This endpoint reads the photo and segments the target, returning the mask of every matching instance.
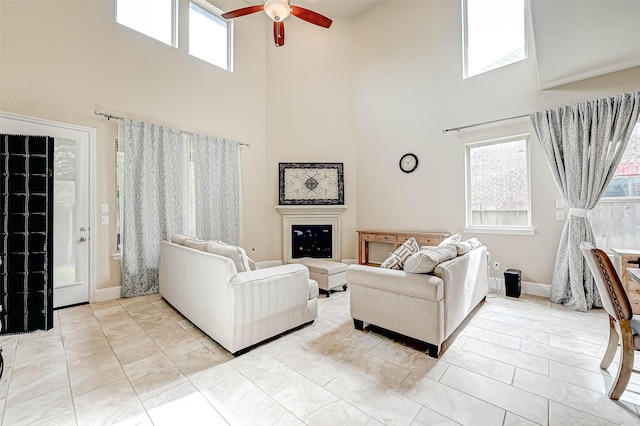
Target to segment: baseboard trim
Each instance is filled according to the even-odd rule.
[[[543,297],[550,298],[550,285],[548,284],[531,282],[525,281],[521,281],[521,293]],[[495,291],[500,290],[505,291],[504,282],[504,278],[496,278],[490,277],[489,283],[490,291]]]
[[[115,287],[110,287],[96,290],[93,298],[92,303],[101,302],[118,299],[121,297],[121,286],[113,286]]]

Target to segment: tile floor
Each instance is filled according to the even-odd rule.
[[[490,425],[583,425],[640,424],[640,375],[635,375],[621,402],[613,402],[605,396],[613,377],[598,368],[605,347],[608,322],[602,309],[579,314],[543,299],[523,295],[522,299],[488,298],[456,335],[438,361],[375,331],[356,332],[349,317],[349,291],[319,298],[319,317],[312,325],[269,342],[236,359],[192,325],[156,295],[87,305],[55,311],[56,327],[48,332],[1,337],[6,365],[0,385],[0,417],[5,425],[189,425],[201,424],[263,425],[379,425],[424,425],[465,424]]]

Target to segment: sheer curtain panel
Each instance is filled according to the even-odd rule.
[[[551,284],[551,302],[562,303],[575,310],[583,311],[602,306],[600,298],[591,275],[579,247],[582,241],[595,242],[587,215],[588,211],[593,208],[602,196],[618,165],[637,121],[640,105],[640,92],[632,94],[624,94],[613,97],[535,113],[530,116],[555,181],[570,209],[559,244]]]
[[[124,141],[125,147],[124,164],[123,216],[122,297],[134,297],[158,292],[158,265],[161,240],[170,238],[171,233],[182,229],[182,205],[181,190],[182,186],[181,159],[183,148],[180,130],[124,118]]]
[[[193,146],[196,210],[196,229],[197,237],[204,240],[215,239],[235,245],[239,244],[240,214],[239,154],[238,143],[217,138],[196,134],[193,138]]]

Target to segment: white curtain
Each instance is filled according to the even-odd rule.
[[[593,209],[602,196],[618,165],[637,121],[640,108],[640,92],[632,94],[624,94],[613,97],[535,113],[530,116],[554,178],[570,208],[569,215],[560,240],[551,285],[551,301],[564,304],[575,310],[586,311],[595,306],[601,306],[600,298],[591,275],[579,248],[580,243],[584,241],[595,243],[591,226],[587,216],[588,210]]]
[[[196,219],[196,233],[198,238],[206,240],[215,239],[235,245],[239,244],[240,222],[240,207],[239,154],[238,143],[217,138],[195,134],[193,138],[194,172]]]
[[[180,158],[184,154],[180,131],[162,126],[124,119],[124,189],[121,195],[123,202],[123,218],[122,297],[130,297],[158,293],[158,264],[161,240],[170,238],[171,233],[182,229],[182,202],[181,191],[182,183]]]

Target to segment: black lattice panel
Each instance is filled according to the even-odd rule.
[[[37,136],[0,135],[0,211],[2,226],[0,253],[4,263],[0,266],[2,301],[2,332],[9,333],[32,331],[39,329],[47,330],[53,327],[52,301],[53,255],[52,251],[53,207],[52,201],[53,189],[53,138]]]

